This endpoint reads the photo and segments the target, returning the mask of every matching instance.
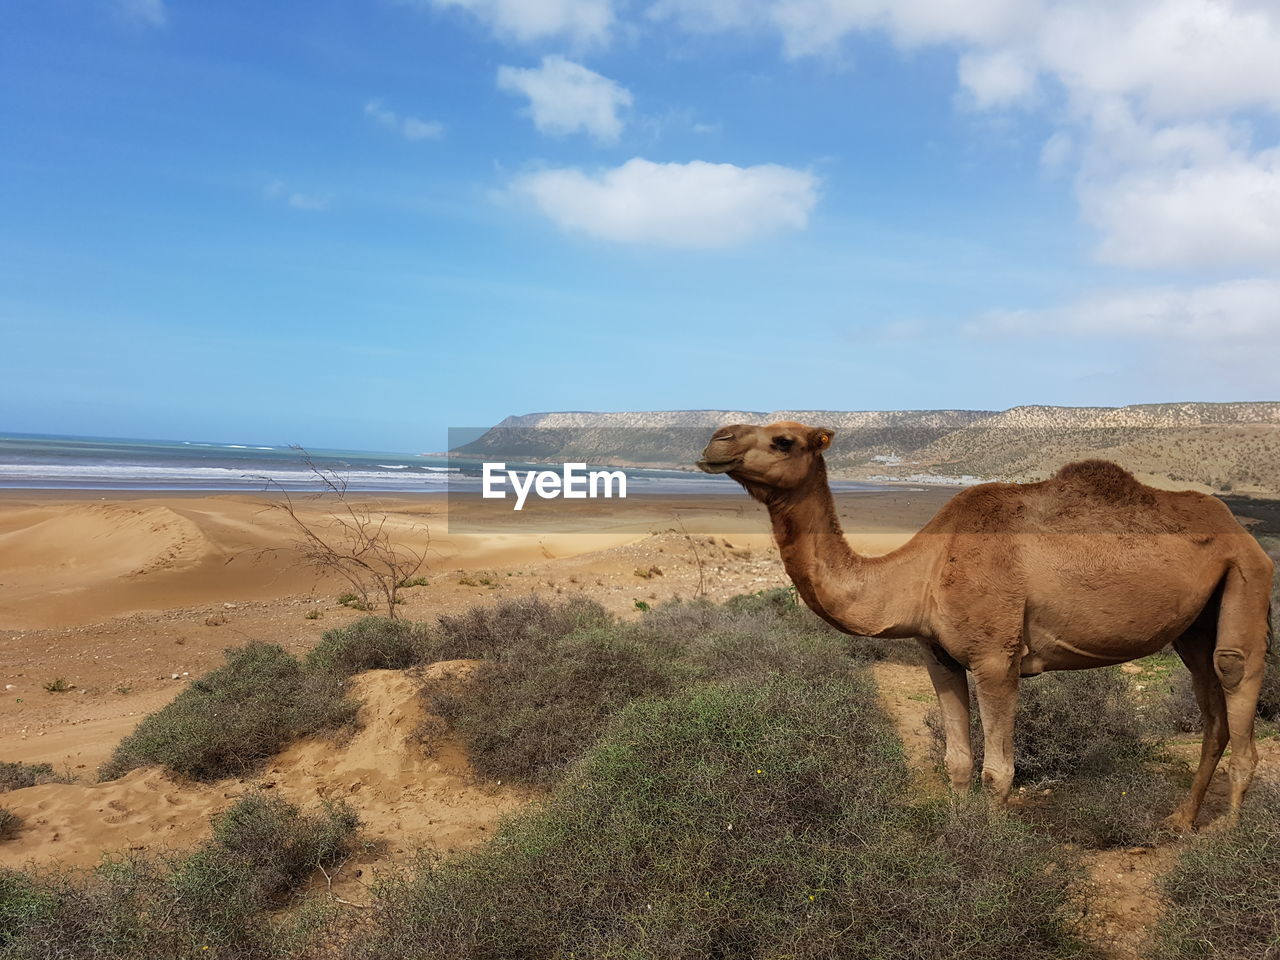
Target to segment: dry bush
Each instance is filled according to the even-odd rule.
[[[114,779],[139,766],[157,764],[197,780],[213,780],[248,772],[298,738],[353,723],[358,705],[344,699],[345,677],[327,671],[309,670],[278,646],[255,642],[225,651],[227,663],[193,682],[161,710],[146,717],[119,745],[99,773],[102,780]]]
[[[6,808],[0,807],[0,841],[6,840],[16,836],[23,825],[23,819],[18,815]]]
[[[1152,960],[1273,960],[1280,956],[1280,785],[1257,781],[1248,794],[1240,825],[1235,829],[1196,838],[1161,882],[1168,905],[1160,924]]]
[[[416,871],[380,886],[369,936],[350,946],[352,956],[372,960],[439,958],[482,960],[585,957],[742,958],[818,957],[1017,960],[1082,956],[1063,919],[1069,871],[1012,820],[990,817],[982,804],[906,804],[900,798],[908,780],[900,746],[866,676],[819,678],[775,676],[691,688],[630,704],[609,723],[607,731],[542,806],[507,821],[493,842],[449,860],[426,859]]]
[[[295,546],[305,562],[322,572],[336,574],[350,585],[353,592],[339,599],[343,604],[361,610],[374,610],[374,601],[385,608],[388,619],[396,619],[401,591],[407,587],[426,583],[419,575],[430,547],[430,532],[424,524],[415,526],[425,534],[426,544],[420,549],[415,549],[393,536],[388,527],[389,515],[351,497],[346,478],[339,473],[319,467],[304,449],[297,447],[297,451],[321,488],[320,493],[301,499],[324,506],[325,519],[308,520],[303,516],[291,495],[277,481],[266,479],[267,488],[278,492],[281,497],[270,506],[284,513],[297,535]]]
[[[354,847],[359,820],[347,806],[327,803],[316,814],[305,814],[282,800],[250,794],[214,820],[214,837],[187,855],[166,857],[133,855],[105,861],[94,871],[51,871],[39,875],[0,870],[0,954],[9,960],[144,960],[163,957],[229,957],[238,960],[259,960],[314,955],[307,945],[332,917],[319,903],[283,919],[267,912],[284,904],[318,867],[342,860]]]
[[[30,764],[21,762],[0,762],[0,793],[47,783],[72,783],[76,778],[68,772],[60,774],[55,772],[51,764],[45,763]]]

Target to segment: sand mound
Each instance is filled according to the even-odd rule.
[[[201,784],[178,780],[157,767],[134,771],[117,781],[94,784],[49,784],[0,794],[0,804],[24,818],[25,826],[16,838],[0,844],[0,866],[44,865],[54,861],[77,866],[93,866],[104,853],[190,846],[209,835],[209,817],[254,788],[275,791],[292,802],[309,806],[324,798],[348,799],[364,821],[366,837],[383,841],[382,847],[347,867],[349,879],[360,869],[404,860],[423,847],[448,852],[480,841],[497,818],[529,801],[528,792],[475,782],[462,749],[449,742],[434,743],[429,756],[417,736],[425,715],[418,695],[424,679],[455,678],[463,682],[475,664],[469,660],[435,664],[419,674],[401,671],[370,671],[354,678],[352,696],[362,701],[357,730],[346,740],[317,739],[301,742],[283,752],[258,777]]]
[[[107,502],[55,507],[35,507],[6,514],[0,527],[0,553],[7,569],[21,569],[29,575],[39,575],[53,590],[75,585],[78,578],[89,571],[95,577],[137,577],[158,569],[174,569],[193,564],[212,548],[197,525],[165,505]]]

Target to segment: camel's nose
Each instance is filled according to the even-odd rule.
[[[737,439],[734,427],[723,427],[715,432],[710,441],[704,449],[703,456],[710,458],[719,448],[720,452],[730,449]]]

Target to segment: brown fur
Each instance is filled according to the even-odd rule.
[[[1137,659],[1173,643],[1192,673],[1206,727],[1201,759],[1189,797],[1170,820],[1178,828],[1192,827],[1211,776],[1228,741],[1232,744],[1230,816],[1235,816],[1256,764],[1252,725],[1268,641],[1272,561],[1218,499],[1196,493],[1159,491],[1144,485],[1115,463],[1092,459],[1066,465],[1051,480],[1025,484],[989,483],[958,493],[909,543],[884,557],[860,557],[843,537],[829,488],[823,455],[833,431],[785,421],[764,427],[737,425],[717,430],[699,465],[709,472],[726,472],[768,507],[783,561],[803,600],[824,619],[850,634],[919,639],[943,714],[947,735],[946,765],[954,787],[967,789],[971,768],[968,682],[975,684],[986,742],[983,780],[1000,800],[1006,799],[1013,778],[1012,729],[1019,677],[1054,670],[1096,667]]]

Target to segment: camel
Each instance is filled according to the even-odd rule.
[[[1199,763],[1188,797],[1166,821],[1174,830],[1192,830],[1218,761],[1230,742],[1228,822],[1234,822],[1256,766],[1254,719],[1270,634],[1271,559],[1218,499],[1192,491],[1169,492],[1147,487],[1115,463],[1096,459],[1067,464],[1050,480],[1028,483],[984,483],[959,492],[906,544],[883,556],[859,556],[843,537],[823,457],[834,431],[785,421],[765,426],[731,425],[716,431],[697,465],[707,473],[725,473],[767,507],[785,569],[808,607],[839,630],[852,635],[919,640],[941,712],[946,734],[945,766],[953,790],[969,791],[972,773],[969,682],[975,685],[985,744],[982,783],[997,803],[1006,803],[1014,775],[1013,728],[1020,676],[1117,664],[1154,654],[1171,642],[1191,673],[1205,729]]]

